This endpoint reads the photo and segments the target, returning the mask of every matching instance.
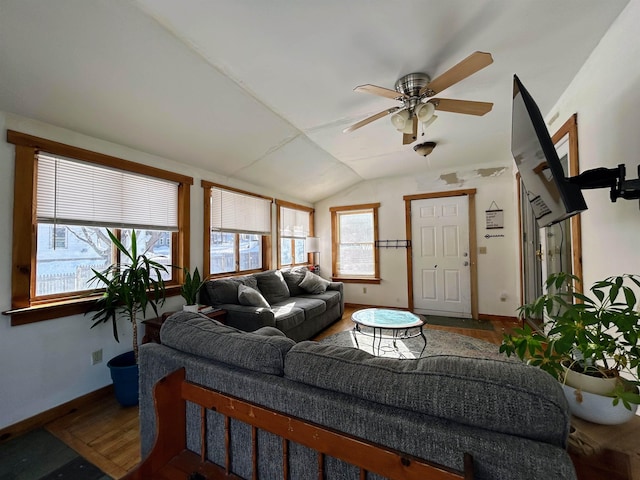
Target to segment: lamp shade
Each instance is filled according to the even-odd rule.
[[[409,119],[409,111],[405,109],[391,116],[391,121],[394,127],[399,131],[403,131],[407,124]]]
[[[319,237],[306,237],[305,244],[305,253],[315,253],[320,251],[319,246]]]
[[[419,121],[423,123],[429,121],[434,114],[435,110],[435,106],[429,102],[424,104],[419,105],[416,109],[416,115]]]

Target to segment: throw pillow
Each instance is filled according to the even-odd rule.
[[[264,297],[257,290],[239,283],[238,288],[238,302],[242,305],[248,306],[269,308],[270,306]]]
[[[331,282],[309,271],[307,271],[304,278],[300,283],[299,286],[306,291],[312,294],[317,294],[324,293],[330,284]]]
[[[272,270],[255,274],[257,285],[259,290],[270,305],[273,305],[286,300],[290,297],[290,293],[286,283],[280,271]]]
[[[300,295],[306,293],[303,289],[299,287],[300,282],[304,279],[305,275],[308,270],[306,267],[295,267],[288,270],[282,270],[281,272],[288,287],[291,296],[295,296]]]

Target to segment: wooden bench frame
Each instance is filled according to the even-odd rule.
[[[317,479],[325,479],[324,464],[325,455],[336,458],[360,468],[360,479],[364,480],[368,471],[393,480],[473,480],[473,460],[470,454],[464,454],[464,472],[459,472],[385,447],[218,392],[186,381],[183,367],[160,380],[154,387],[154,397],[157,416],[157,434],[154,448],[135,470],[126,475],[125,480],[174,479],[241,479],[231,472],[230,431],[230,419],[235,419],[251,426],[252,444],[253,480],[258,480],[257,435],[259,429],[270,432],[282,438],[283,462],[283,480],[290,480],[288,461],[289,455],[289,442],[294,442],[317,451]],[[207,461],[206,413],[208,409],[223,415],[225,432],[225,467]],[[200,406],[201,418],[201,456],[186,449],[186,401],[192,402]]]

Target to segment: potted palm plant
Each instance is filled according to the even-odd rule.
[[[184,310],[189,311],[197,312],[198,310],[197,297],[198,293],[205,282],[201,277],[197,267],[195,269],[192,275],[187,267],[183,268],[184,274],[184,283],[181,288],[181,296],[185,299],[186,303],[183,307]]]
[[[583,407],[584,397],[601,396],[610,397],[607,403],[617,407],[620,402],[629,412],[635,411],[640,401],[637,387],[640,383],[640,349],[637,344],[640,333],[640,316],[637,299],[634,290],[640,288],[640,277],[628,274],[610,277],[594,283],[587,294],[578,293],[574,288],[575,282],[581,281],[576,276],[561,272],[550,276],[545,283],[547,293],[518,309],[522,318],[543,318],[542,330],[534,331],[527,325],[504,335],[500,350],[510,356],[514,354],[521,359],[546,371],[561,381],[574,414],[581,416],[576,410]],[[603,387],[590,385],[591,381],[602,379],[610,385]]]
[[[92,328],[101,323],[111,322],[115,340],[119,342],[117,319],[121,316],[127,318],[132,328],[132,336],[133,350],[117,356],[110,360],[107,365],[110,369],[116,397],[123,406],[138,404],[138,339],[137,320],[140,313],[144,319],[148,306],[152,309],[155,315],[158,315],[157,307],[165,301],[165,286],[161,273],[166,272],[166,267],[150,258],[145,252],[138,252],[135,229],[131,234],[131,248],[129,249],[109,230],[108,234],[119,254],[120,261],[111,265],[102,271],[93,270],[94,275],[90,280],[102,294],[95,304],[96,313],[92,316]]]

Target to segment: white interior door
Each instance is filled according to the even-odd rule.
[[[415,200],[411,202],[413,287],[414,309],[415,313],[471,318],[471,295],[469,241],[469,216],[468,196],[449,197]]]

